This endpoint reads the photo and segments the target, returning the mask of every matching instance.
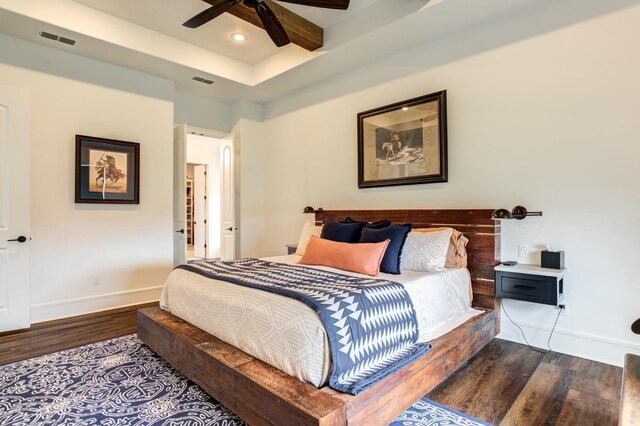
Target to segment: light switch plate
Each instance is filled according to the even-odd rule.
[[[529,253],[528,246],[525,244],[519,244],[518,247],[518,256],[521,257],[528,257]]]

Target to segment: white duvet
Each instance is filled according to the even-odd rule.
[[[160,301],[160,307],[253,356],[295,377],[319,387],[327,383],[330,374],[331,362],[330,349],[324,328],[317,314],[308,306],[293,299],[263,291],[212,279],[177,268],[168,276]],[[414,304],[419,324],[419,342],[426,342],[448,332],[481,312],[471,308],[471,291],[469,271],[464,269],[446,269],[441,272],[423,272],[405,271],[400,275],[380,274],[380,278],[398,282],[404,285]],[[272,257],[264,260],[285,263],[296,263],[300,256],[295,255]],[[355,276],[362,275],[326,267],[313,267]]]

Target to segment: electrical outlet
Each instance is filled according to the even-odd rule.
[[[560,315],[563,316],[569,316],[569,310],[567,305],[566,304],[562,304],[562,305],[556,307],[556,309],[560,310]],[[561,309],[560,306],[563,306],[564,308],[565,309]]]
[[[99,276],[97,275],[92,275],[92,285],[95,286],[99,285]]]
[[[518,244],[518,256],[521,257],[528,257],[529,254],[528,245],[524,244]]]

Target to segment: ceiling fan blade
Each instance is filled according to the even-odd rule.
[[[280,0],[283,2],[315,7],[344,10],[348,9],[351,0]]]
[[[281,47],[290,43],[290,40],[284,28],[275,15],[265,2],[260,2],[258,6],[255,9],[260,20],[265,30],[276,46]]]
[[[228,0],[228,1],[209,8],[188,20],[181,25],[190,28],[196,28],[210,21],[224,13],[240,1],[241,0]]]

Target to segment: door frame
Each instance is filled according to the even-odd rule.
[[[221,166],[220,170],[221,200],[220,225],[220,237],[221,241],[220,250],[220,256],[222,261],[232,260],[240,257],[239,236],[238,226],[239,222],[238,214],[240,202],[239,199],[239,187],[236,185],[237,157],[236,145],[233,138],[230,136],[222,139],[220,155],[221,155],[220,162]],[[230,201],[225,204],[224,199]]]
[[[190,134],[209,137],[221,140],[231,147],[233,152],[232,161],[235,161],[235,146],[232,135],[229,133],[194,126],[175,123],[174,128],[181,126],[186,126],[186,135]],[[182,169],[182,174],[185,178],[185,183],[181,186],[177,184],[176,179],[174,179],[174,201],[175,203],[177,191],[185,192],[186,182],[187,154],[186,155],[187,143],[185,138],[185,154],[183,158],[184,162],[182,163],[180,158],[174,155],[174,174],[178,170]],[[211,210],[207,204],[206,214],[208,227],[212,223],[211,218]],[[233,204],[232,208],[235,212],[235,206],[237,198],[236,194],[232,194],[228,199]],[[208,180],[206,192],[208,201],[210,200],[212,189]],[[207,174],[211,169],[211,163],[194,162],[190,164],[202,164],[207,166]],[[205,252],[207,257],[209,257],[211,244],[208,240]],[[185,237],[182,249],[186,258],[187,248],[186,239]],[[222,223],[221,217],[219,235],[221,241],[223,236]],[[178,249],[174,244],[174,259]],[[221,209],[224,198],[221,192]],[[238,229],[234,218],[234,229]],[[223,143],[220,150],[220,155],[222,155]],[[210,232],[210,228],[207,232],[207,240]],[[222,167],[220,167],[220,173],[222,173]],[[237,237],[235,244],[237,247]]]
[[[30,206],[30,159],[29,155],[30,139],[30,96],[27,88],[12,85],[0,84],[2,95],[0,105],[3,109],[2,117],[6,120],[3,135],[6,143],[4,152],[0,144],[0,162],[4,159],[5,175],[0,177],[1,190],[8,203],[3,205],[6,210],[0,212],[0,237],[3,241],[0,245],[0,279],[5,278],[5,282],[0,281],[0,308],[2,312],[0,332],[29,328],[31,324],[31,281]],[[15,241],[19,237],[27,238]]]
[[[180,124],[174,124],[173,163],[173,231],[172,238],[174,250],[174,267],[187,262],[186,213],[186,130],[186,125]]]

